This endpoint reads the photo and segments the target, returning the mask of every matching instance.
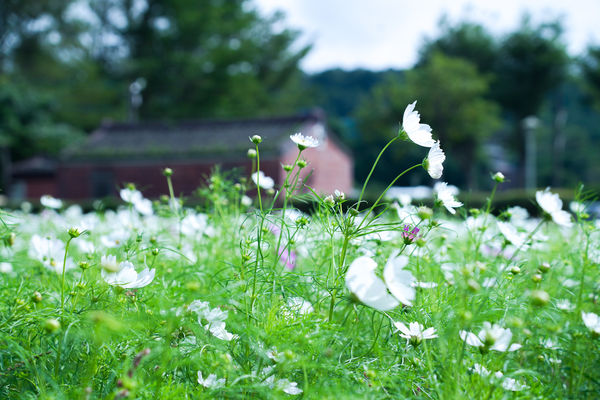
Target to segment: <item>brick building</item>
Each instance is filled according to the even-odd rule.
[[[220,165],[222,170],[238,169],[242,175],[250,176],[252,163],[247,157],[247,150],[253,146],[248,137],[257,134],[263,138],[260,148],[261,171],[275,179],[276,184],[282,184],[285,173],[280,165],[293,163],[297,155],[297,146],[288,138],[292,134],[298,132],[318,138],[321,144],[318,148],[304,150],[303,157],[309,162],[306,171],[308,184],[319,192],[330,193],[337,189],[347,192],[352,190],[353,162],[351,155],[328,130],[322,113],[314,112],[296,116],[230,120],[213,120],[165,123],[149,122],[130,123],[106,122],[90,135],[83,144],[65,150],[57,163],[45,162],[43,168],[31,169],[26,162],[19,166],[18,174],[13,174],[13,181],[21,198],[36,198],[45,193],[62,199],[79,200],[117,196],[119,188],[132,181],[150,199],[169,192],[162,171],[167,166],[175,171],[172,179],[176,194],[188,195],[201,185],[216,165]]]

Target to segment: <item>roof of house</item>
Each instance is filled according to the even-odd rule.
[[[208,120],[177,122],[138,122],[132,123],[106,122],[90,135],[84,143],[65,150],[62,154],[63,161],[133,160],[158,160],[187,159],[200,157],[204,159],[233,160],[245,159],[247,150],[253,146],[248,137],[257,134],[263,138],[260,148],[261,157],[276,157],[293,144],[289,139],[290,134],[297,132],[308,132],[313,125],[325,122],[322,112],[317,111],[294,116],[230,120]]]

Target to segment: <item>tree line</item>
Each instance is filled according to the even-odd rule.
[[[6,0],[0,3],[0,137],[4,182],[8,160],[19,161],[37,154],[56,156],[64,147],[78,142],[105,120],[167,120],[282,115],[320,105],[328,113],[332,127],[355,153],[357,178],[362,179],[380,147],[397,131],[405,105],[417,98],[423,121],[431,124],[448,154],[447,181],[472,189],[485,185],[487,171],[505,161],[515,186],[526,184],[527,138],[536,139],[536,184],[570,185],[576,180],[594,182],[600,175],[593,150],[600,139],[597,108],[600,97],[600,47],[590,46],[585,55],[574,59],[566,53],[561,24],[554,21],[536,25],[525,19],[519,29],[497,38],[479,24],[470,22],[452,24],[443,20],[441,35],[424,41],[417,64],[407,71],[332,70],[306,75],[299,66],[311,46],[297,47],[298,32],[285,28],[283,15],[261,16],[249,0]],[[395,174],[394,165],[419,161],[411,146],[398,146],[386,155],[376,179],[383,181]],[[413,179],[402,184],[424,183]]]

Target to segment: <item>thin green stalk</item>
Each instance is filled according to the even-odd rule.
[[[390,140],[384,147],[380,152],[375,161],[363,185],[358,201],[357,205],[359,208],[367,185],[382,155],[385,151],[392,143],[398,139],[399,139],[399,136],[396,136]]]

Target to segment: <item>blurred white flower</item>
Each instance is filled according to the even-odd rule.
[[[42,237],[36,234],[31,237],[28,252],[30,258],[39,260],[47,268],[55,271],[58,273],[62,273],[62,269],[65,253],[65,245],[61,240],[48,237]],[[75,268],[75,264],[69,256],[66,260],[65,270],[67,270]]]
[[[460,207],[464,204],[455,199],[452,193],[452,189],[447,186],[447,183],[441,181],[438,186],[436,183],[437,188],[436,193],[437,198],[441,201],[444,206],[451,214],[455,214],[456,212],[454,208]]]
[[[477,336],[474,333],[462,330],[459,333],[460,336],[468,345],[476,347],[483,351],[494,350],[501,352],[510,351],[514,351],[522,347],[521,345],[516,343],[512,344],[510,343],[512,339],[512,332],[507,328],[503,328],[496,324],[493,325],[488,322],[483,322],[483,328]]]
[[[53,209],[59,209],[62,207],[63,203],[60,199],[54,198],[53,196],[49,195],[42,195],[40,199],[40,203],[45,207]]]
[[[411,141],[418,145],[425,147],[432,147],[436,142],[432,139],[431,128],[429,125],[420,123],[420,113],[414,110],[417,101],[415,101],[408,105],[405,110],[403,116],[402,128],[406,133]]]
[[[195,299],[188,307],[188,310],[195,312],[198,316],[198,323],[211,333],[214,336],[221,340],[230,341],[237,338],[238,336],[232,334],[225,329],[226,325],[225,321],[229,312],[223,311],[218,308],[210,308],[209,302],[203,302]]]
[[[424,163],[425,168],[429,174],[433,179],[437,179],[441,178],[443,171],[443,162],[445,161],[446,157],[443,151],[440,147],[440,141],[436,141],[430,149],[427,157]]]
[[[399,256],[392,254],[385,265],[383,274],[385,283],[375,274],[377,263],[369,257],[365,256],[360,257],[354,260],[348,269],[346,276],[346,286],[361,302],[371,307],[381,311],[385,311],[393,309],[401,303],[405,305],[410,306],[415,297],[415,290],[412,286],[415,279],[411,272],[403,268],[408,264],[407,256]],[[392,294],[388,294],[388,289]]]
[[[127,261],[125,261],[120,263],[118,272],[112,273],[107,273],[105,269],[101,269],[101,274],[104,280],[110,285],[115,286],[119,286],[123,288],[140,288],[149,285],[153,280],[155,276],[155,269],[150,270],[146,267],[142,272],[138,273],[132,263]]]
[[[435,328],[431,327],[426,329],[425,330],[423,325],[417,322],[411,322],[408,327],[401,322],[394,322],[395,327],[397,328],[400,333],[400,336],[407,339],[407,343],[411,343],[415,347],[419,345],[422,341],[426,339],[430,339],[438,337],[435,331]]]
[[[202,372],[198,370],[198,383],[207,388],[215,389],[216,388],[220,388],[224,386],[226,381],[223,377],[223,379],[217,379],[216,375],[211,373],[208,377],[204,378],[203,379]]]
[[[588,313],[582,312],[582,318],[584,323],[589,330],[598,335],[600,335],[600,318],[597,314],[593,313]]]
[[[586,208],[585,204],[575,201],[571,201],[569,205],[569,207],[572,212],[576,214],[580,214],[585,212],[585,208]]]
[[[300,150],[303,150],[307,148],[313,148],[318,147],[319,143],[317,139],[311,136],[305,136],[300,133],[296,133],[296,134],[290,136],[290,139],[297,145]]]
[[[516,247],[520,247],[524,245],[527,238],[527,236],[518,232],[514,226],[510,223],[497,220],[497,225],[500,231],[505,238]]]
[[[2,273],[9,274],[13,272],[13,267],[11,263],[7,262],[0,262],[0,273]]]
[[[377,267],[377,263],[371,258],[366,256],[362,256],[354,260],[349,267],[346,274],[346,286],[361,302],[371,307],[381,311],[388,311],[398,306],[399,302],[392,296],[388,292],[384,283],[374,272]]]
[[[565,311],[573,311],[575,307],[568,299],[560,299],[556,301],[556,304],[555,304],[558,309]]]
[[[254,172],[251,176],[252,181],[257,185],[260,185],[261,188],[267,190],[272,189],[274,186],[274,180],[270,177],[266,176],[262,171],[258,171],[258,173]]]
[[[536,201],[545,212],[550,215],[553,221],[559,225],[566,227],[571,227],[572,225],[571,218],[570,214],[562,209],[562,201],[557,194],[550,192],[548,187],[543,191],[536,191]]]

